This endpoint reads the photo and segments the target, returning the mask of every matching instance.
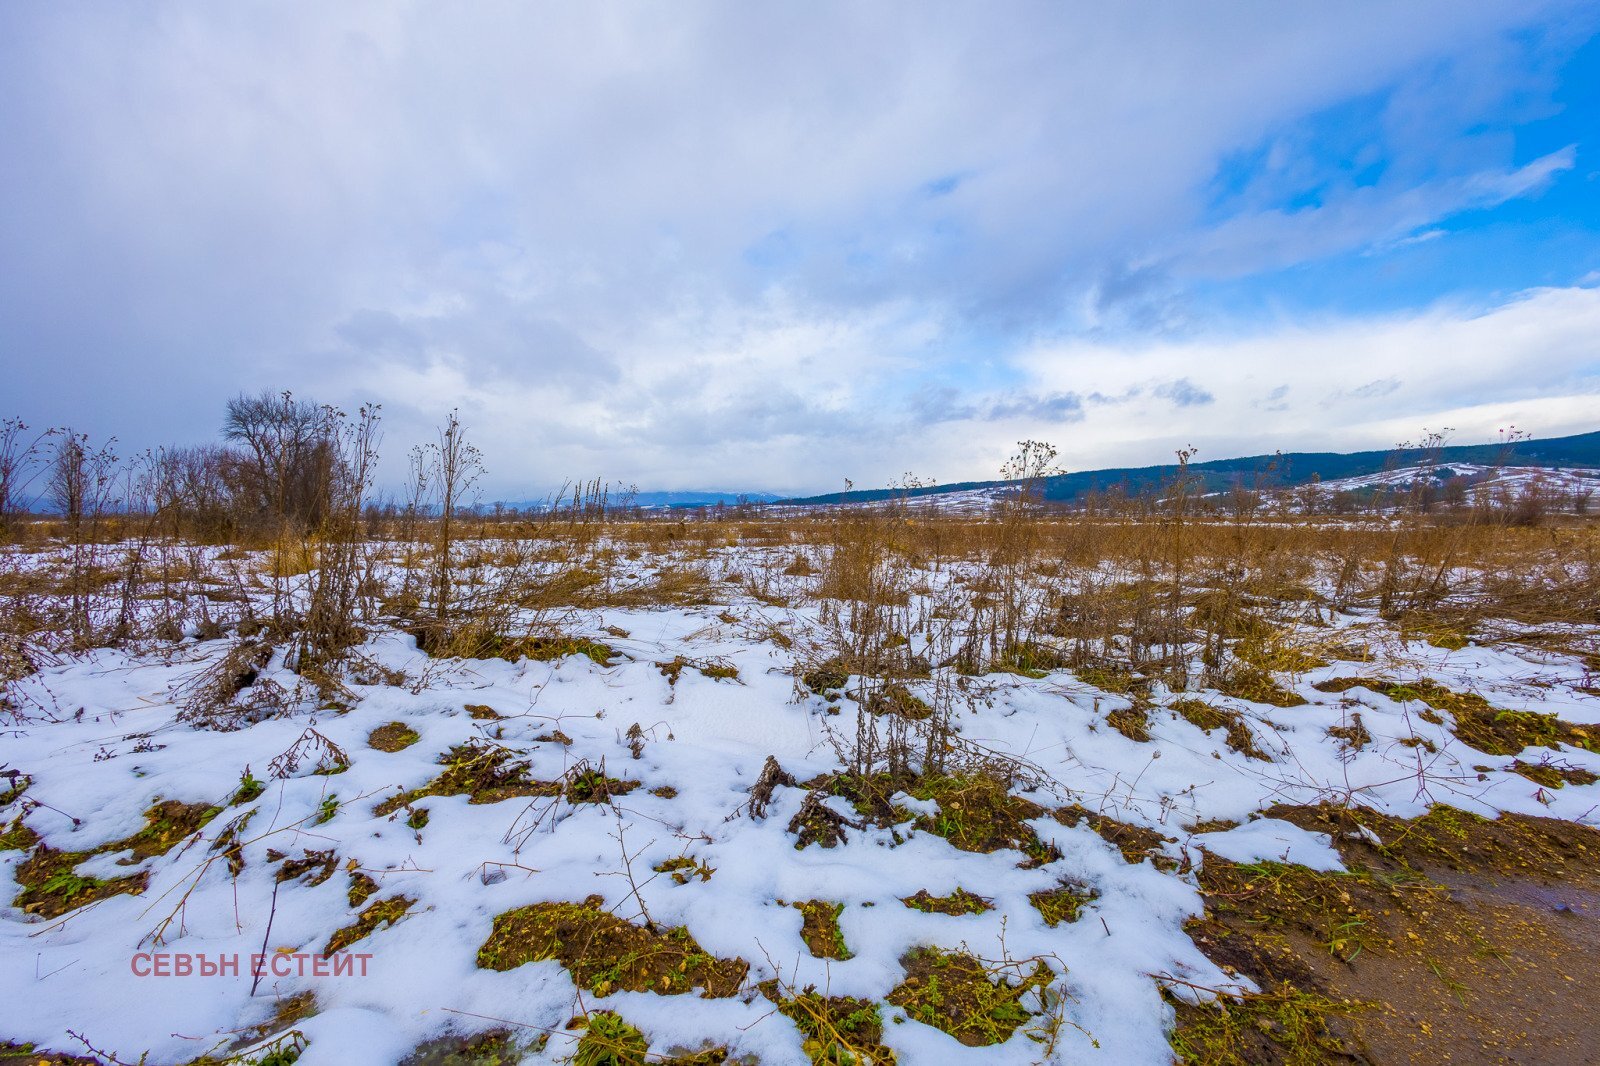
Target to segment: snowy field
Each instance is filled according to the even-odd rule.
[[[436,1039],[495,1033],[526,1062],[568,1062],[589,1030],[573,1020],[610,1011],[648,1042],[650,1061],[805,1063],[818,1028],[797,1023],[796,1002],[848,997],[879,1013],[878,1053],[905,1063],[1170,1063],[1171,1001],[1251,986],[1202,955],[1184,925],[1204,911],[1195,876],[1209,856],[1341,870],[1333,840],[1259,813],[1277,804],[1347,803],[1410,819],[1441,803],[1491,817],[1502,811],[1600,824],[1599,756],[1570,742],[1600,721],[1592,671],[1570,648],[1593,644],[1595,627],[1567,627],[1568,651],[1486,639],[1428,642],[1358,607],[1277,616],[1280,635],[1314,641],[1321,652],[1271,675],[1273,702],[1222,693],[1195,677],[1181,694],[1157,679],[1133,689],[1097,671],[1059,666],[961,672],[943,662],[950,638],[927,605],[961,582],[959,567],[922,575],[896,613],[908,662],[928,661],[927,677],[905,676],[900,711],[868,698],[869,680],[817,677],[847,628],[808,574],[783,575],[789,552],[731,547],[712,552],[703,604],[575,607],[560,614],[560,640],[537,657],[466,659],[430,656],[394,622],[372,621],[337,685],[316,687],[286,665],[293,641],[241,638],[184,621],[182,639],[43,656],[4,690],[0,759],[15,776],[0,817],[9,850],[0,851],[0,1039],[111,1061],[169,1063],[232,1055],[311,1064],[396,1064]],[[591,900],[650,943],[673,944],[685,962],[643,992],[621,958],[610,976],[572,958],[572,944],[501,953],[495,919],[524,907]],[[845,770],[862,716],[921,735],[910,708],[938,708],[951,758],[942,784],[904,786],[878,818],[826,779]],[[926,947],[979,961],[994,988],[1022,990],[983,1024],[999,1043],[963,1044],[924,981],[908,985],[908,959]],[[1466,744],[1454,714],[1434,710],[1409,684],[1478,695],[1498,710],[1556,715],[1566,740],[1495,756]],[[1009,838],[984,851],[961,829],[963,785],[985,766],[1017,799]],[[1132,858],[1083,818],[1057,815],[1078,809],[1154,833],[1152,847]],[[328,949],[361,954],[364,972],[317,973]],[[834,922],[825,945],[803,933],[811,900]],[[963,914],[907,905],[916,895],[979,902]],[[193,713],[220,678],[231,679],[218,718]],[[736,980],[715,995],[694,977],[717,963]],[[82,855],[29,882],[40,851]],[[1073,898],[1065,916],[1041,902],[1063,888]],[[181,955],[197,972],[157,977]],[[665,566],[647,558],[628,563],[641,578]],[[756,788],[770,757],[782,771]],[[1571,780],[1551,788],[1541,766]],[[232,958],[241,972],[205,972]]]

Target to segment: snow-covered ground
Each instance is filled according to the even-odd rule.
[[[1339,862],[1327,839],[1254,814],[1274,804],[1346,800],[1409,818],[1440,802],[1487,814],[1501,810],[1600,822],[1600,784],[1545,789],[1454,738],[1448,720],[1359,687],[1338,696],[1313,687],[1331,677],[1430,678],[1508,709],[1552,712],[1573,723],[1600,724],[1600,698],[1581,692],[1582,665],[1563,656],[1473,645],[1454,651],[1382,639],[1380,663],[1335,663],[1277,680],[1310,702],[1285,709],[1200,691],[1186,694],[1241,713],[1266,761],[1249,758],[1167,709],[1176,695],[1156,687],[1147,743],[1128,739],[1106,717],[1131,702],[1058,669],[1041,678],[989,674],[957,714],[961,740],[1023,761],[1046,776],[1026,797],[1049,811],[1072,803],[1165,834],[1171,863],[1131,862],[1084,823],[1071,828],[1046,815],[1028,823],[1061,857],[1028,868],[1020,851],[966,852],[911,823],[851,831],[837,848],[797,847],[788,828],[806,789],[780,786],[763,818],[748,810],[749,791],[770,755],[799,782],[840,768],[832,738],[854,736],[856,702],[824,699],[796,685],[795,654],[768,638],[776,630],[801,642],[820,625],[815,606],[772,607],[726,585],[722,602],[702,607],[587,610],[568,620],[567,631],[607,643],[617,653],[608,667],[579,654],[552,661],[434,660],[398,629],[379,628],[360,651],[398,683],[350,684],[350,709],[316,709],[316,699],[233,733],[197,728],[176,718],[187,686],[234,645],[226,639],[68,657],[12,685],[0,760],[32,781],[22,800],[0,811],[0,829],[20,813],[51,848],[86,852],[139,831],[146,810],[162,799],[226,806],[191,842],[128,866],[100,853],[78,871],[105,878],[149,871],[146,892],[113,896],[47,921],[6,906],[0,917],[0,1038],[81,1052],[69,1030],[128,1061],[180,1062],[227,1045],[295,993],[314,992],[316,1012],[294,1024],[309,1041],[302,1064],[393,1064],[430,1036],[510,1027],[528,1041],[550,1037],[527,1061],[563,1062],[580,1034],[565,1027],[582,1009],[610,1009],[644,1032],[656,1054],[711,1043],[769,1064],[805,1063],[800,1030],[752,987],[763,979],[879,1002],[904,978],[900,958],[921,944],[964,950],[987,961],[1044,959],[1057,976],[1035,1017],[1002,1045],[974,1049],[886,1004],[882,1040],[906,1063],[1169,1063],[1162,975],[1210,988],[1236,983],[1203,956],[1182,929],[1202,905],[1184,858],[1280,859],[1325,869]],[[749,994],[719,999],[641,992],[581,993],[556,960],[496,972],[476,965],[495,916],[526,904],[598,896],[619,917],[685,927],[708,953],[750,962]],[[528,796],[475,805],[465,796],[427,796],[425,827],[408,826],[408,809],[375,814],[381,800],[436,778],[441,753],[474,739],[515,749],[539,781],[554,781],[583,759],[641,785],[609,805]],[[369,955],[366,975],[264,977],[253,992],[250,975],[137,976],[154,952],[223,957],[314,952],[358,914],[346,894],[357,869],[377,881],[375,900],[414,899],[408,914],[349,947]],[[814,958],[803,941],[797,900],[837,900],[848,960]],[[1097,894],[1077,921],[1048,927],[1028,897],[1070,879]],[[269,768],[312,729],[348,754],[348,770],[327,776],[311,758],[279,777]],[[963,917],[922,912],[900,902],[921,889],[940,897],[960,888],[992,900],[993,910]],[[339,871],[320,884],[275,880],[282,858],[332,849]],[[213,844],[243,814],[243,868],[234,876]],[[421,737],[399,752],[368,747],[369,733],[397,721]],[[679,657],[735,666],[737,679],[684,668],[674,685],[656,665]],[[1531,749],[1522,758],[1600,772],[1600,755]],[[683,855],[713,872],[681,884],[652,868]],[[1328,736],[1356,711],[1373,739],[1357,750]],[[24,851],[0,851],[0,901],[11,901]],[[246,769],[266,785],[258,797],[228,806]],[[260,678],[296,690],[279,650]],[[1347,614],[1332,621],[1373,642],[1373,618]],[[1195,833],[1188,827],[1221,819],[1241,826]],[[1052,1008],[1069,1022],[1044,1042]]]

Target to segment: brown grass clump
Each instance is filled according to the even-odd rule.
[[[1256,745],[1254,736],[1240,712],[1208,704],[1201,700],[1192,698],[1181,698],[1171,703],[1171,708],[1191,724],[1207,733],[1220,728],[1226,730],[1226,744],[1232,750],[1251,758],[1263,761],[1270,761],[1269,756]]]
[[[1148,710],[1142,703],[1136,703],[1128,707],[1114,709],[1106,715],[1107,724],[1128,739],[1137,743],[1148,742],[1151,738],[1148,726]]]
[[[1280,686],[1268,671],[1248,665],[1236,665],[1216,681],[1215,688],[1222,694],[1236,698],[1281,707],[1302,706],[1308,702],[1305,698]]]
[[[704,952],[685,928],[674,928],[662,933],[622,920],[602,909],[603,897],[593,895],[581,903],[562,902],[534,904],[496,916],[491,933],[478,952],[478,966],[503,972],[528,962],[552,959],[562,962],[577,985],[601,997],[615,990],[684,994],[699,986],[707,998],[734,996],[742,986],[749,964],[739,959],[721,960]]]

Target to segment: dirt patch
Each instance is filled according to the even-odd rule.
[[[60,852],[40,842],[29,857],[15,870],[15,877],[22,889],[12,904],[27,913],[50,919],[95,901],[123,894],[139,895],[147,887],[149,875],[145,873],[110,880],[78,875],[74,868],[93,853]]]
[[[1600,780],[1600,775],[1578,767],[1567,765],[1558,766],[1547,761],[1536,763],[1528,763],[1519,759],[1514,762],[1510,770],[1546,788],[1561,788],[1568,784],[1579,785],[1588,785]]]
[[[924,777],[906,789],[914,798],[938,802],[938,815],[918,817],[916,827],[943,837],[953,846],[965,851],[988,853],[1004,848],[1016,848],[1027,856],[1026,866],[1038,866],[1061,857],[1053,845],[1044,844],[1025,821],[1044,816],[1045,809],[1028,800],[1010,795],[1004,781],[988,774]]]
[[[401,722],[392,722],[372,730],[368,738],[368,746],[377,750],[391,753],[401,751],[420,740],[420,735],[413,729]]]
[[[1568,822],[1511,815],[1489,820],[1443,806],[1411,822],[1343,807],[1283,807],[1267,813],[1332,837],[1349,869],[1347,873],[1321,873],[1275,863],[1237,864],[1209,855],[1198,875],[1208,914],[1189,926],[1196,943],[1220,966],[1255,979],[1265,993],[1225,1008],[1180,1006],[1172,1045],[1184,1061],[1202,1062],[1591,1063],[1600,1009],[1588,992],[1600,974],[1600,832]]]
[[[600,997],[617,990],[681,994],[700,987],[708,998],[732,997],[740,990],[749,966],[743,959],[720,960],[701,949],[687,930],[680,927],[661,932],[623,920],[603,910],[603,897],[591,896],[582,903],[563,902],[534,904],[496,916],[491,933],[478,952],[477,961],[481,968],[504,971],[529,962],[551,959],[561,961],[577,984]]]
[[[846,960],[852,957],[837,921],[845,906],[838,902],[822,900],[812,900],[791,904],[803,914],[801,937],[813,957]]]

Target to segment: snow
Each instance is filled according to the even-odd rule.
[[[1288,822],[1272,818],[1260,818],[1229,830],[1195,835],[1189,841],[1191,846],[1236,862],[1247,864],[1265,861],[1299,865],[1318,871],[1344,871],[1345,867],[1327,835],[1311,833]]]
[[[796,695],[793,655],[761,637],[764,622],[817,626],[815,609],[765,606],[730,591],[726,603],[698,608],[593,611],[577,615],[571,630],[611,643],[621,655],[607,668],[579,655],[556,661],[437,663],[399,631],[377,630],[362,653],[412,680],[408,686],[351,686],[358,699],[346,714],[305,707],[236,732],[204,731],[178,721],[175,692],[228,650],[228,641],[188,642],[172,652],[99,651],[53,664],[14,686],[18,720],[4,731],[4,761],[30,776],[28,824],[56,849],[86,850],[134,834],[158,799],[226,804],[246,766],[268,786],[258,799],[224,811],[189,845],[128,868],[100,855],[82,869],[105,877],[149,869],[150,886],[44,922],[9,906],[0,913],[0,1003],[8,1004],[5,1037],[72,1051],[71,1029],[124,1058],[176,1063],[229,1043],[241,1028],[268,1019],[280,997],[314,990],[318,1011],[296,1025],[309,1040],[303,1064],[392,1064],[425,1038],[506,1026],[552,1038],[529,1062],[561,1062],[577,1038],[565,1025],[580,1008],[617,1010],[660,1051],[714,1041],[767,1063],[805,1063],[799,1032],[761,996],[717,1000],[630,992],[580,997],[559,962],[537,962],[499,973],[475,965],[495,915],[526,904],[598,896],[618,916],[685,926],[709,953],[751,962],[751,977],[881,1001],[904,976],[898,959],[919,944],[969,951],[987,960],[1044,958],[1056,973],[1066,1021],[1047,1061],[1168,1064],[1170,1011],[1152,974],[1217,988],[1236,983],[1203,956],[1182,929],[1202,909],[1192,874],[1129,861],[1088,827],[1039,818],[1029,823],[1062,857],[1028,870],[1015,850],[973,855],[910,825],[850,831],[840,847],[797,850],[786,828],[805,790],[780,787],[764,819],[745,811],[748,791],[770,755],[799,781],[839,768],[830,737],[854,734],[856,704]],[[1148,743],[1135,743],[1107,725],[1106,714],[1128,703],[1059,670],[1040,680],[997,674],[959,720],[963,740],[1026,760],[1048,777],[1029,797],[1047,809],[1073,803],[1171,837],[1170,855],[1343,869],[1328,839],[1259,813],[1276,804],[1344,800],[1410,818],[1441,802],[1488,814],[1503,810],[1593,822],[1600,787],[1543,790],[1400,703],[1361,688],[1336,697],[1313,684],[1359,671],[1340,664],[1307,672],[1291,685],[1309,704],[1283,709],[1205,694],[1241,714],[1269,762],[1247,759],[1210,734],[1158,707]],[[521,799],[476,805],[463,796],[418,799],[431,818],[421,831],[372,810],[381,799],[435,778],[441,751],[477,737],[521,751],[538,779],[553,781],[582,758],[644,784],[610,806]],[[264,978],[253,996],[250,977],[137,978],[130,960],[148,950],[243,956],[282,948],[313,953],[353,917],[344,865],[353,862],[381,885],[374,901],[403,895],[417,900],[409,915],[351,947],[372,954],[368,976]],[[1517,652],[1475,645],[1453,652],[1411,644],[1385,666],[1491,696],[1497,706],[1554,711],[1575,722],[1600,722],[1600,701],[1575,685],[1527,684],[1532,665]],[[1001,1047],[973,1048],[885,1006],[884,1041],[907,1063],[1033,1063],[1047,1052],[1025,1026]],[[269,778],[268,765],[312,727],[350,755],[346,773]],[[784,901],[839,900],[848,961],[812,958],[800,936],[802,915]],[[322,885],[277,884],[266,852],[334,849],[341,869]],[[1097,893],[1078,921],[1049,928],[1027,898],[1070,877]],[[955,918],[905,908],[900,897],[960,889],[993,899],[993,911]],[[678,656],[724,658],[739,668],[738,680],[715,680],[687,667],[672,686],[654,664]],[[245,870],[232,879],[211,842],[246,811]],[[368,732],[395,720],[411,726],[421,741],[394,754],[368,748]],[[1355,708],[1374,739],[1357,752],[1326,737]],[[715,871],[680,886],[651,868],[683,854]],[[21,852],[0,852],[0,899],[12,900]],[[1564,762],[1600,773],[1600,755],[1567,750]],[[900,794],[895,801],[912,814],[934,815],[938,805]],[[1192,835],[1183,827],[1221,818],[1241,825]],[[623,733],[637,722],[646,739],[636,760]],[[297,680],[276,661],[264,675],[291,689]],[[500,720],[473,719],[466,704],[493,706]],[[1552,657],[1541,668],[1577,675],[1574,662]],[[150,939],[161,920],[177,913],[161,945]],[[1334,627],[1370,625],[1371,617],[1343,616]],[[559,728],[572,745],[535,739]],[[317,823],[328,798],[338,813]]]

